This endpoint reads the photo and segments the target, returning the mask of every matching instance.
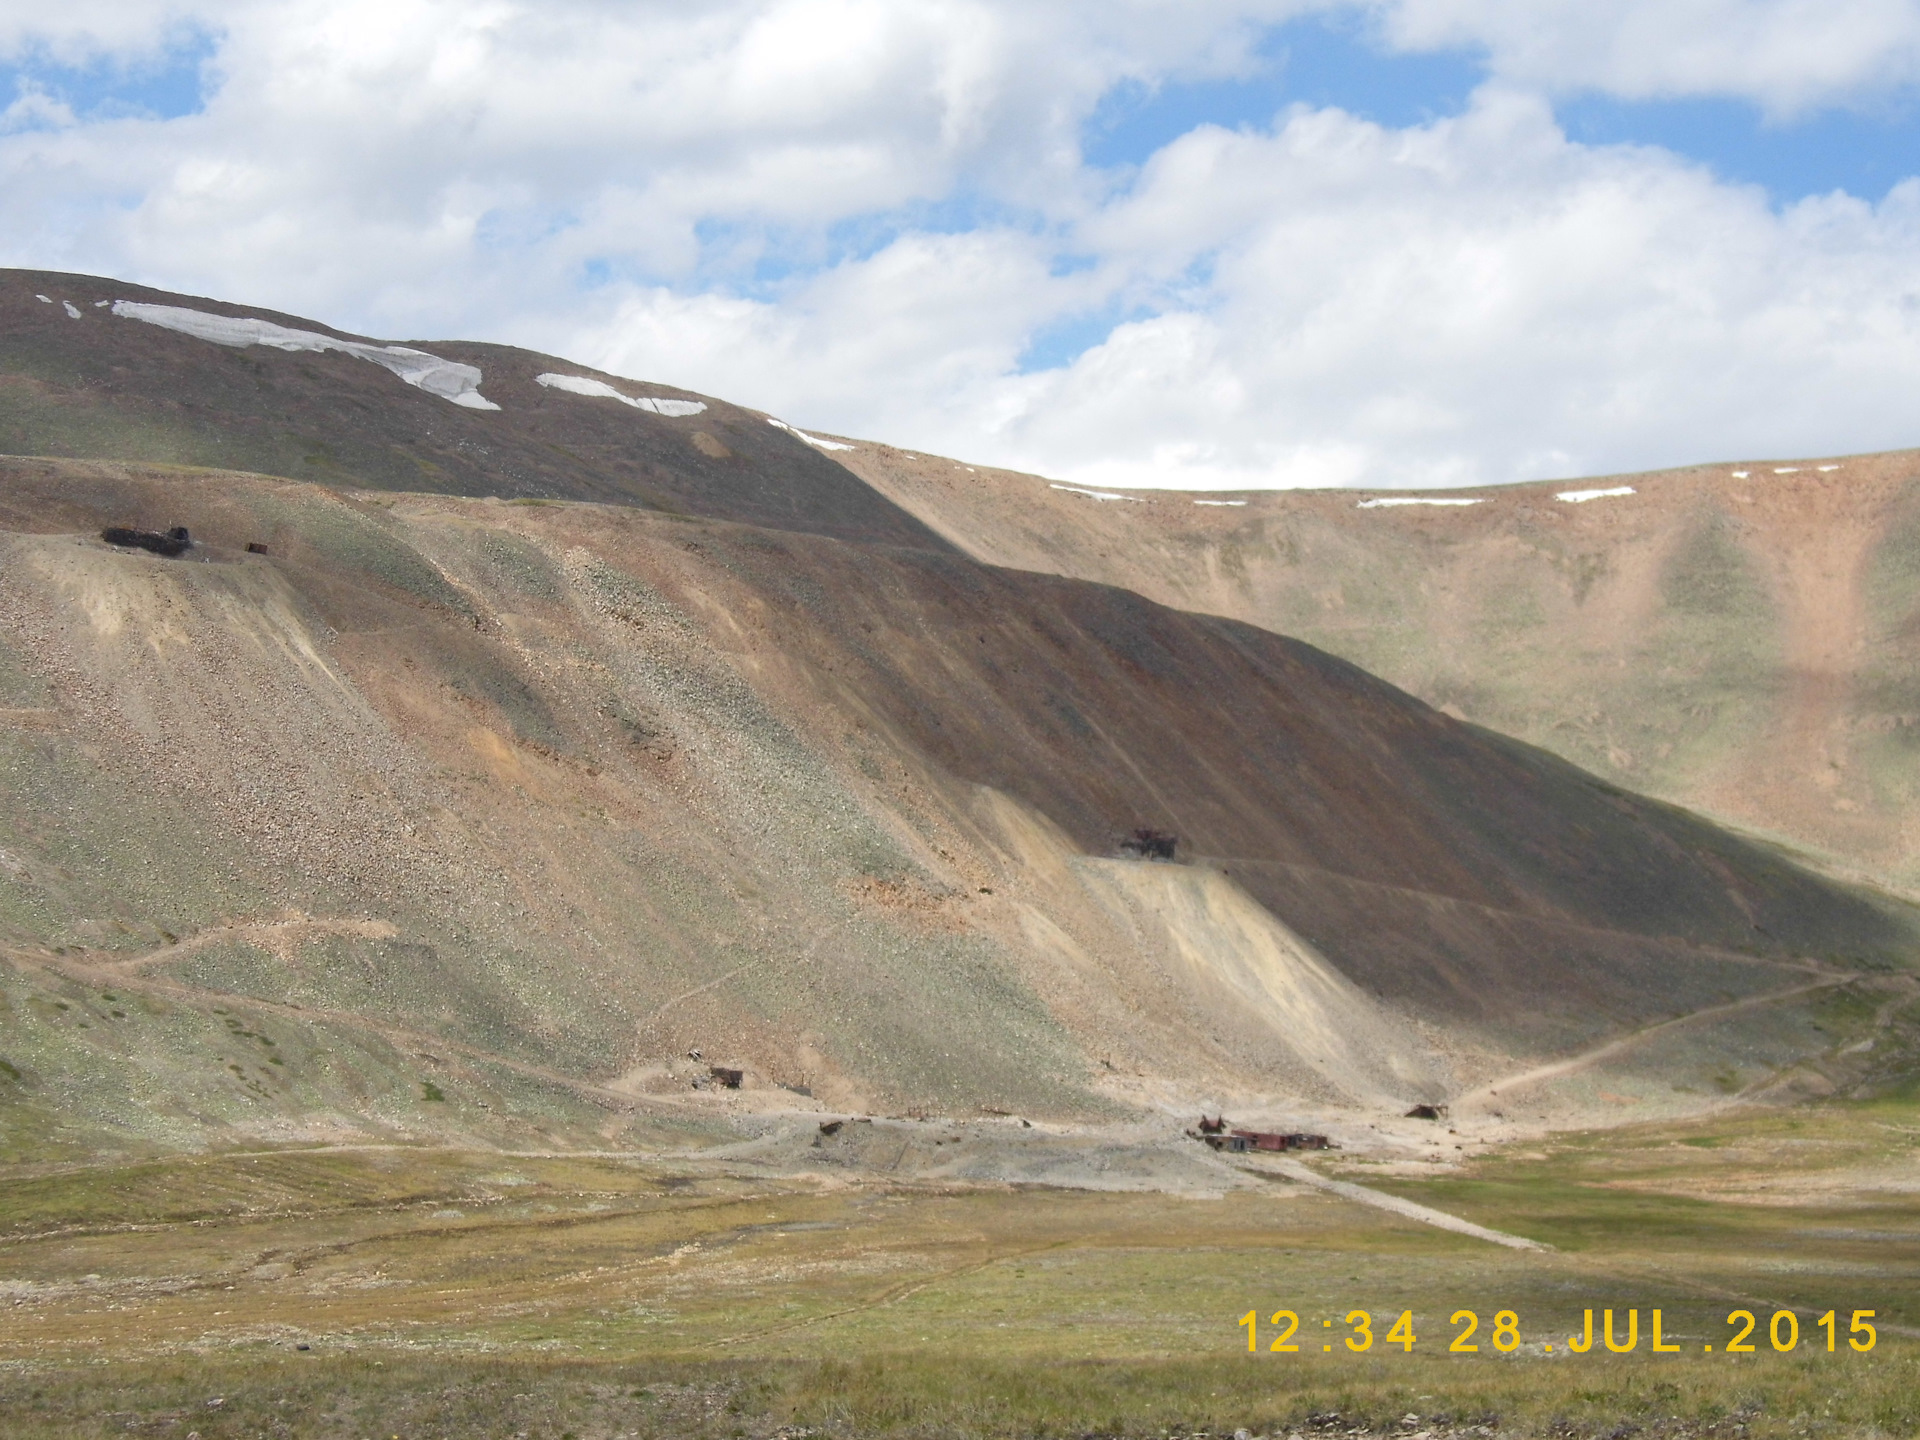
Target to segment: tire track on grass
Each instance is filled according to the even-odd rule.
[[[1552,1252],[1554,1247],[1528,1238],[1489,1228],[1439,1210],[1349,1181],[1337,1180],[1320,1174],[1298,1160],[1278,1159],[1261,1165],[1244,1167],[1260,1174],[1287,1178],[1334,1194],[1357,1203],[1378,1208],[1411,1220],[1517,1250]]]
[[[724,1347],[783,1334],[847,1316],[885,1307],[910,1297],[936,1285],[978,1273],[1002,1261],[1023,1259],[1072,1245],[1076,1241],[1069,1239],[997,1254],[916,1280],[900,1282],[870,1299],[817,1315],[798,1318],[772,1326],[710,1341],[696,1348],[704,1350]]]

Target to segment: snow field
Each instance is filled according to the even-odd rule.
[[[1482,498],[1393,497],[1379,497],[1358,502],[1357,508],[1377,508],[1424,505],[1433,506],[1470,506],[1482,503]]]
[[[702,402],[655,397],[636,397],[627,395],[604,382],[587,377],[544,373],[536,377],[536,383],[546,387],[588,397],[615,399],[634,408],[664,416],[678,418],[702,413],[708,407]]]
[[[767,417],[768,423],[793,435],[807,443],[823,450],[834,451],[851,451],[858,448],[850,444],[828,440],[813,436],[799,429],[772,417]]]
[[[1147,503],[1143,498],[1116,493],[1095,491],[1061,483],[1049,482],[1052,489],[1063,491],[1100,501],[1126,501],[1134,503]]]
[[[1617,486],[1612,488],[1579,490],[1557,493],[1555,497],[1558,501],[1577,504],[1584,503],[1597,499],[1632,495],[1636,493],[1635,488],[1630,486]]]
[[[494,411],[501,408],[478,393],[483,373],[476,367],[449,361],[412,348],[343,340],[313,332],[292,329],[258,319],[239,319],[178,307],[115,300],[110,310],[114,315],[134,319],[234,349],[260,345],[290,352],[340,352],[382,366],[410,385],[466,408]]]

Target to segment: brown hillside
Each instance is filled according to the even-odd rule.
[[[123,382],[149,407],[194,395],[193,424],[218,439],[235,360],[266,367],[281,410],[241,409],[233,433],[288,437],[344,405],[343,438],[480,422],[462,489],[503,466],[498,495],[400,493],[184,467],[43,457],[0,463],[0,1152],[29,1157],[97,1144],[425,1130],[523,1142],[798,1106],[981,1109],[1076,1115],[1230,1102],[1296,1122],[1336,1114],[1385,1116],[1552,1062],[1571,1106],[1687,1107],[1772,1084],[1852,1086],[1899,1059],[1873,1041],[1880,972],[1906,966],[1914,931],[1908,912],[1429,706],[1310,646],[1234,620],[1166,608],[1124,590],[971,560],[799,439],[738,411],[737,484],[690,463],[659,482],[698,507],[528,496],[515,459],[584,436],[619,455],[627,425],[667,472],[684,418],[506,380],[562,363],[507,352],[480,365],[494,412],[459,408],[354,355],[241,349],[34,299],[9,354],[99,356],[152,337],[154,374]],[[38,413],[67,450],[131,414],[114,382],[72,384]],[[196,547],[176,560],[102,543],[104,526],[189,527]],[[1179,865],[1121,858],[1116,841],[1142,825],[1180,835]],[[1611,1043],[1644,1028],[1659,1041],[1657,1065]],[[615,482],[554,463],[551,489]],[[48,396],[55,382],[15,373],[0,391]],[[1578,1090],[1604,1055],[1610,1089],[1597,1102]],[[707,1085],[712,1064],[747,1072],[740,1091]]]
[[[372,489],[601,501],[883,543],[945,548],[945,542],[817,450],[754,412],[667,386],[619,380],[625,394],[701,401],[705,412],[680,418],[648,414],[611,399],[564,393],[534,382],[545,371],[614,382],[614,378],[562,360],[501,346],[423,341],[406,343],[482,371],[482,392],[503,410],[460,408],[352,355],[225,347],[117,315],[97,301],[136,301],[270,321],[289,328],[357,340],[298,317],[84,276],[0,269],[0,449],[9,453],[108,458],[227,468]]]
[[[1534,742],[1618,783],[1772,834],[1905,887],[1920,882],[1920,692],[1920,453],[1704,466],[1640,475],[1445,493],[1472,506],[1363,505],[1389,492],[1138,493],[1104,500],[1030,476],[971,468],[881,446],[860,446],[843,462],[972,555],[990,562],[1120,584],[1166,604],[1233,617],[1309,640],[1460,716]],[[1556,494],[1623,486],[1634,494],[1563,503]]]
[[[839,1105],[976,1106],[1081,1113],[1135,1093],[1273,1095],[1394,1107],[1687,1010],[1804,982],[1803,964],[1888,964],[1907,950],[1906,921],[1684,816],[1600,785],[1559,761],[1452,720],[1298,642],[1092,586],[934,555],[609,507],[341,493],[255,477],[14,461],[6,468],[0,636],[9,683],[1,921],[16,968],[7,1055],[41,1100],[81,1087],[95,1125],[162,1105],[166,1129],[406,1115],[421,1077],[462,1096],[480,1130],[542,1104],[557,1125],[630,1092],[674,1105],[801,1103],[792,1085]],[[182,561],[110,549],[93,536],[107,519],[186,523],[203,543]],[[206,1055],[192,1013],[227,1035],[261,1031],[302,1056],[290,1069]],[[1136,823],[1176,828],[1200,866],[1100,859]],[[710,1060],[747,1068],[756,1101],[711,1100],[686,1087]],[[97,997],[126,990],[165,1012],[116,1020]],[[212,1020],[237,994],[286,1009]]]

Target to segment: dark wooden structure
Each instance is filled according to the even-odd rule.
[[[193,545],[187,527],[177,526],[163,533],[144,531],[127,527],[107,527],[101,533],[101,540],[117,547],[143,549],[168,558],[178,557]]]
[[[1233,1135],[1245,1139],[1250,1149],[1262,1151],[1320,1150],[1331,1148],[1331,1142],[1326,1135],[1301,1132],[1277,1133],[1236,1130]]]
[[[1123,854],[1142,859],[1174,860],[1179,838],[1172,833],[1144,827],[1135,829],[1119,842],[1119,849]]]
[[[1321,1150],[1333,1148],[1330,1139],[1326,1135],[1301,1132],[1276,1133],[1235,1130],[1226,1134],[1212,1133],[1194,1135],[1215,1150],[1237,1153],[1252,1151],[1280,1152],[1296,1150]]]
[[[1228,1130],[1223,1116],[1210,1119],[1202,1115],[1198,1130],[1186,1132],[1215,1150],[1236,1153],[1255,1151],[1323,1150],[1334,1147],[1326,1135],[1303,1132],[1259,1132],[1241,1128]]]

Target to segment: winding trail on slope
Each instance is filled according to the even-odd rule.
[[[1466,911],[1503,922],[1516,922],[1543,927],[1561,935],[1640,939],[1654,938],[1611,927],[1485,903],[1438,890],[1406,886],[1356,876],[1342,871],[1302,862],[1259,857],[1199,854],[1181,863],[1212,868],[1230,875],[1233,870],[1269,870],[1323,878],[1362,892],[1375,892]],[[1770,970],[1787,974],[1831,975],[1835,973],[1817,961],[1797,957],[1754,955],[1712,944],[1689,945],[1690,952],[1718,962]],[[1884,886],[1877,878],[1863,875],[1854,878],[1869,884]],[[1920,895],[1898,894],[1920,905]]]
[[[1813,992],[1860,982],[1868,977],[1853,973],[1829,974],[1812,983],[1758,995],[1710,1007],[1641,1028],[1564,1059],[1491,1081],[1459,1096],[1452,1103],[1456,1110],[1484,1105],[1504,1089],[1517,1089],[1573,1073],[1623,1052],[1656,1035],[1737,1012],[1764,1007]]]
[[[636,1025],[635,1032],[637,1039],[646,1040],[653,1036],[655,1027],[668,1012],[684,1002],[714,990],[745,974],[767,966],[775,957],[763,952],[759,957],[669,998]],[[619,1093],[633,1093],[639,1081],[648,1073],[650,1066],[644,1062],[628,1069],[612,1082],[612,1087]],[[826,937],[823,931],[791,962],[797,965],[806,964],[814,958]]]
[[[273,953],[281,953],[277,944],[302,935],[343,935],[362,939],[379,940],[392,939],[400,932],[387,921],[355,917],[294,916],[277,921],[233,923],[211,927],[182,940],[128,958],[97,962],[98,968],[128,974],[148,965],[181,958],[222,941],[253,941]]]
[[[530,1079],[562,1087],[603,1108],[626,1111],[638,1108],[640,1097],[535,1064],[507,1057],[430,1032],[374,1020],[353,1012],[301,1006],[140,975],[111,963],[99,964],[7,948],[6,953],[17,962],[49,969],[93,985],[108,983],[121,988],[158,995],[183,1004],[198,1006],[216,1002],[307,1024],[333,1024],[377,1035],[388,1043],[415,1053],[455,1055],[470,1063],[496,1066]],[[668,1097],[646,1096],[647,1101],[678,1109]],[[177,945],[163,953],[179,954]]]

